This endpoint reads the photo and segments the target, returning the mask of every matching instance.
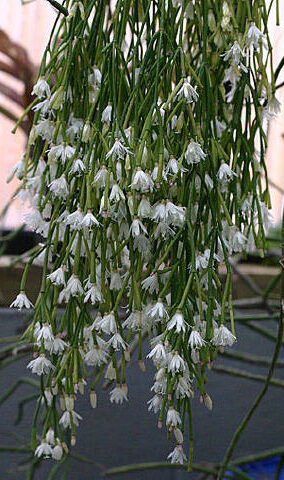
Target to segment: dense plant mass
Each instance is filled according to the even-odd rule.
[[[272,51],[267,29],[269,9],[262,0],[139,0],[68,0],[63,3],[69,16],[59,13],[43,58],[37,83],[34,87],[35,100],[31,106],[35,113],[26,153],[14,171],[22,181],[21,197],[32,207],[25,222],[45,239],[27,265],[18,296],[12,306],[34,308],[33,320],[24,336],[34,343],[34,358],[28,365],[32,372],[41,376],[41,391],[34,418],[32,440],[36,455],[60,459],[76,441],[75,429],[82,420],[75,407],[76,396],[88,390],[92,407],[97,407],[96,387],[101,375],[114,382],[110,395],[110,402],[123,403],[131,394],[126,368],[134,345],[138,345],[140,367],[144,369],[142,342],[145,335],[149,340],[148,356],[157,368],[148,408],[158,414],[159,428],[164,424],[176,445],[169,457],[173,463],[187,460],[182,446],[185,423],[191,428],[191,401],[195,390],[208,408],[212,409],[212,402],[205,388],[206,372],[220,349],[232,345],[236,339],[233,320],[230,256],[239,252],[265,248],[265,232],[269,224],[269,197],[264,159],[267,121],[279,110],[272,68]],[[33,307],[24,292],[29,265],[35,260],[43,262],[42,288]],[[227,270],[225,285],[221,284],[218,268],[222,262]],[[90,367],[95,367],[93,379],[86,384]],[[42,414],[44,420],[42,432],[36,432]],[[36,433],[41,433],[42,442],[37,446]],[[64,429],[70,429],[71,435],[64,436]],[[190,442],[189,463],[193,459]],[[127,315],[121,316],[122,306]]]

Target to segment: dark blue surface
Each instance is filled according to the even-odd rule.
[[[239,469],[249,475],[252,479],[257,480],[275,480],[275,476],[277,472],[281,458],[279,455],[274,457],[253,463],[249,463],[245,465],[242,465]],[[281,470],[277,480],[284,480],[284,465],[282,464]],[[239,475],[230,472],[230,476],[224,478],[232,478],[231,475],[237,479]]]

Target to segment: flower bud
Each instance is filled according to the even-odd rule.
[[[205,405],[207,408],[207,409],[211,411],[213,407],[213,405],[212,401],[210,397],[206,392],[203,396]]]
[[[84,125],[82,137],[82,141],[85,143],[87,143],[89,141],[91,134],[91,127],[89,122],[87,121],[85,125]]]
[[[60,109],[64,101],[65,93],[64,87],[62,86],[60,86],[53,94],[50,101],[50,107],[55,110],[56,110]]]
[[[96,408],[97,406],[97,396],[94,390],[91,390],[90,395],[90,401],[92,408]]]
[[[60,461],[63,455],[63,449],[61,445],[57,445],[53,448],[52,453],[52,458],[57,461]]]
[[[183,442],[183,435],[180,429],[176,427],[175,429],[174,427],[174,433],[176,440],[178,444],[182,444]]]

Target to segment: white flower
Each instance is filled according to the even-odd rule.
[[[205,342],[198,331],[194,330],[193,329],[190,335],[188,343],[191,349],[198,349],[202,348],[205,344]]]
[[[231,251],[236,252],[242,252],[245,248],[247,241],[247,237],[240,232],[237,227],[233,226],[230,228],[229,239],[229,246],[231,247]]]
[[[112,115],[112,106],[110,105],[108,105],[104,110],[102,113],[102,122],[105,123],[110,123]]]
[[[60,336],[60,334],[58,334],[58,335],[48,347],[49,353],[52,354],[61,354],[68,346],[68,345]]]
[[[197,101],[199,96],[196,91],[194,87],[193,88],[189,82],[185,81],[183,85],[179,91],[177,97],[179,101],[183,96],[189,104]]]
[[[172,407],[170,407],[167,413],[167,415],[166,422],[167,426],[173,426],[175,427],[181,424],[181,419],[179,413]]]
[[[142,325],[142,312],[140,311],[133,311],[122,324],[123,328],[127,327],[127,328],[135,330],[140,330]]]
[[[52,458],[57,461],[60,461],[63,455],[63,450],[61,446],[62,445],[56,445],[52,450]]]
[[[110,401],[111,403],[122,404],[124,400],[127,401],[128,401],[127,394],[126,390],[118,384],[117,384],[115,388],[110,392]]]
[[[151,295],[155,290],[157,294],[159,290],[159,287],[157,274],[150,274],[150,276],[145,279],[141,282],[142,287],[144,290],[148,290]]]
[[[166,204],[164,203],[156,203],[153,207],[152,215],[152,219],[156,221],[163,221],[167,219]]]
[[[82,285],[79,279],[76,275],[73,274],[69,279],[65,288],[60,294],[59,297],[59,303],[62,303],[63,300],[69,301],[70,296],[75,297],[82,295],[84,293]]]
[[[234,176],[237,177],[237,174],[231,170],[231,169],[228,164],[224,163],[222,163],[217,173],[217,178],[219,182],[223,185],[225,185],[231,181],[233,180]]]
[[[99,188],[104,188],[106,185],[106,180],[108,175],[108,171],[106,167],[104,166],[102,166],[102,167],[97,173],[94,178],[93,184],[97,186]]]
[[[229,68],[225,70],[225,75],[223,83],[231,82],[230,83],[230,89],[227,93],[226,95],[226,99],[229,103],[230,102],[232,101],[237,87],[237,83],[239,82],[241,75],[240,71],[236,68],[234,66],[230,66]]]
[[[84,219],[84,215],[79,207],[78,209],[70,214],[66,217],[65,222],[66,225],[70,225],[71,230],[81,230],[82,228],[82,223]]]
[[[89,76],[89,84],[92,84],[93,87],[100,87],[101,83],[102,75],[100,71],[96,66],[93,70],[93,74],[92,72]]]
[[[117,327],[115,317],[113,312],[110,312],[102,317],[99,321],[97,321],[94,328],[97,330],[101,330],[108,335],[113,334],[117,332]]]
[[[50,102],[50,107],[55,110],[58,110],[62,108],[66,94],[67,93],[63,86],[62,85],[56,90],[55,90],[51,97]]]
[[[81,221],[81,226],[82,228],[91,229],[94,225],[99,226],[100,224],[99,222],[93,214],[91,210],[90,209],[86,215],[85,215]]]
[[[36,448],[35,452],[35,456],[40,457],[48,458],[49,457],[52,455],[52,449],[50,445],[47,442],[43,441],[42,441],[40,445]]]
[[[68,429],[66,428],[71,427],[71,417],[72,415],[72,419],[75,426],[79,426],[79,420],[82,420],[82,417],[77,413],[73,410],[69,411],[66,410],[63,414],[59,422],[63,427],[63,428]]]
[[[47,277],[51,282],[52,283],[57,286],[65,286],[65,267],[59,267],[59,268],[47,276]]]
[[[225,61],[231,60],[232,64],[237,66],[241,68],[244,72],[248,71],[246,67],[242,64],[241,59],[241,58],[246,56],[245,52],[243,51],[237,41],[235,41],[231,48],[223,54],[220,56],[223,56]]]
[[[224,347],[229,346],[231,347],[235,342],[236,341],[236,337],[231,333],[225,325],[221,325],[220,327],[214,329],[214,335],[212,341],[211,339],[212,344],[216,346],[220,346]]]
[[[108,345],[113,347],[114,349],[118,351],[121,347],[124,351],[127,348],[127,344],[125,343],[123,339],[119,333],[115,333],[110,339],[108,342]]]
[[[125,200],[125,196],[123,192],[117,184],[114,184],[111,191],[109,198],[109,201],[112,202],[117,203],[121,201],[121,200]]]
[[[206,155],[202,149],[200,144],[196,142],[190,142],[184,155],[186,160],[188,164],[196,164],[200,162],[201,160],[205,160],[206,156]]]
[[[151,205],[148,199],[144,196],[143,197],[139,204],[138,209],[138,216],[141,218],[150,218],[151,216]]]
[[[179,309],[174,315],[167,325],[168,330],[172,330],[174,328],[177,334],[181,332],[185,333],[186,327],[184,320],[184,318],[182,313]]]
[[[247,36],[246,41],[248,47],[254,47],[255,49],[259,49],[260,43],[261,41],[264,48],[267,49],[267,42],[266,35],[265,35],[257,28],[255,24],[252,24],[250,28],[249,29]]]
[[[97,302],[101,302],[102,300],[102,295],[100,290],[98,286],[94,284],[91,284],[90,288],[88,290],[85,295],[84,299],[84,303],[86,303],[89,301],[91,301],[92,305],[96,304]]]
[[[60,159],[64,165],[66,161],[66,160],[70,160],[73,156],[74,155],[76,150],[75,148],[65,144],[64,145],[60,145],[52,146],[49,151],[48,155],[48,159],[51,161],[55,162]]]
[[[84,358],[84,360],[87,365],[94,366],[100,366],[106,363],[108,359],[108,355],[106,351],[102,348],[101,349],[98,345],[94,345],[86,354]]]
[[[259,205],[261,214],[262,223],[265,231],[267,232],[269,229],[273,224],[273,219],[272,215],[269,211],[265,203],[266,202],[259,201]]]
[[[143,172],[139,166],[134,176],[132,182],[130,186],[134,189],[142,192],[143,193],[154,190],[153,189],[154,183],[150,176],[146,173],[144,171]]]
[[[44,78],[40,77],[37,82],[34,86],[32,91],[31,94],[34,95],[38,96],[41,99],[45,97],[49,97],[50,95],[50,88],[48,84]]]
[[[172,356],[172,357],[169,363],[168,368],[169,371],[175,374],[181,371],[184,371],[185,369],[185,363],[183,359],[178,353],[179,352],[175,352]]]
[[[157,303],[154,304],[154,305],[149,312],[149,315],[151,318],[159,320],[159,319],[168,318],[168,314],[166,309],[161,299],[159,298]]]
[[[54,432],[51,427],[50,429],[49,427],[49,429],[46,435],[46,438],[45,438],[48,444],[49,443],[50,445],[54,445],[55,441],[55,437]],[[46,396],[46,391],[45,394]],[[52,394],[51,395],[52,397]]]
[[[55,179],[49,184],[50,190],[54,195],[55,196],[59,198],[66,199],[68,195],[69,191],[68,192],[68,187],[65,175],[63,174],[62,176],[56,179]]]
[[[122,287],[122,280],[120,275],[118,271],[112,271],[111,274],[110,290],[114,290],[119,291]]]
[[[79,175],[83,174],[85,170],[85,166],[84,162],[80,159],[79,158],[75,160],[73,165],[70,171],[70,173],[78,174]]]
[[[170,459],[172,464],[176,463],[180,464],[184,464],[187,460],[187,458],[183,451],[183,449],[181,445],[177,445],[174,449],[168,456],[167,458]]]
[[[46,115],[48,112],[50,108],[50,101],[51,100],[47,99],[36,104],[32,109],[32,110],[36,112],[39,111],[42,115]]]
[[[40,345],[41,340],[43,340],[45,342],[53,342],[54,340],[54,336],[51,329],[50,324],[49,326],[46,322],[45,324],[43,324],[41,328],[38,332],[37,337],[37,341]]]
[[[28,363],[27,368],[31,369],[32,373],[39,375],[46,374],[48,374],[50,370],[52,370],[55,368],[51,362],[44,356],[46,355],[41,354],[40,356]]]
[[[158,394],[156,394],[147,402],[149,406],[148,409],[148,411],[154,410],[153,411],[155,414],[159,412],[161,408],[162,404],[162,400],[163,400],[162,396]]]
[[[125,158],[123,157],[127,154],[130,154],[130,150],[125,146],[117,139],[116,139],[114,144],[109,152],[107,153],[106,158],[107,160],[110,156],[113,159],[120,158],[118,159]]]
[[[11,303],[10,308],[18,308],[20,311],[23,307],[29,309],[34,306],[33,305],[29,300],[24,291],[21,291],[13,302]]]
[[[165,348],[161,341],[158,343],[157,343],[147,356],[147,358],[152,358],[154,362],[160,362],[164,360],[166,360],[167,357]]]
[[[129,232],[132,236],[134,238],[142,234],[142,232],[145,234],[147,234],[147,230],[139,219],[135,218],[134,219],[131,225]]]
[[[267,102],[267,104],[266,108],[270,115],[275,116],[277,116],[281,111],[281,104],[274,94],[271,99]]]
[[[211,177],[207,174],[205,174],[205,183],[208,189],[211,190],[212,190],[213,186],[214,185],[212,180]]]
[[[177,226],[181,227],[183,224],[185,220],[186,209],[185,207],[177,206],[171,202],[167,200],[166,207],[166,216],[169,222],[176,226]]]

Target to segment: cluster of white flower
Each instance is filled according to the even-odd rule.
[[[185,417],[189,410],[194,391],[198,390],[207,407],[212,409],[212,402],[205,389],[205,365],[210,366],[218,350],[232,346],[236,340],[233,322],[230,329],[226,326],[228,302],[232,287],[230,282],[223,293],[218,279],[220,263],[225,263],[228,269],[230,255],[263,246],[264,236],[270,223],[267,189],[263,190],[260,173],[264,160],[265,135],[261,122],[266,111],[266,117],[279,111],[274,91],[270,91],[261,59],[266,52],[266,37],[257,25],[244,22],[237,30],[234,2],[217,2],[209,9],[207,22],[198,23],[204,12],[194,15],[199,3],[176,0],[166,7],[170,23],[159,27],[162,32],[178,19],[175,9],[182,9],[187,22],[181,22],[171,46],[179,45],[172,58],[166,43],[174,31],[167,31],[164,42],[147,43],[152,30],[138,36],[131,23],[132,13],[119,24],[121,17],[116,10],[110,22],[107,11],[100,21],[94,0],[90,0],[86,10],[82,1],[69,1],[69,17],[61,21],[42,64],[40,76],[33,90],[38,99],[34,107],[34,122],[30,135],[26,154],[11,172],[22,181],[21,200],[29,202],[31,209],[25,219],[28,226],[44,238],[34,258],[44,266],[41,292],[35,304],[34,317],[25,337],[34,343],[34,358],[27,366],[33,373],[42,376],[40,406],[53,412],[46,415],[41,444],[36,449],[36,456],[60,459],[67,450],[62,429],[71,429],[71,446],[76,442],[75,429],[82,417],[74,411],[76,395],[84,393],[91,366],[96,373],[90,387],[90,403],[94,409],[97,405],[96,385],[103,374],[109,384],[114,384],[110,392],[110,401],[119,404],[129,399],[125,363],[129,361],[132,347],[138,342],[140,368],[144,370],[142,342],[147,333],[152,340],[148,358],[154,362],[156,371],[149,408],[159,415],[159,426],[165,423],[168,432],[173,434],[176,446],[168,458],[173,462],[183,463],[186,458],[182,448]],[[17,299],[10,305],[19,308],[34,308],[25,293],[26,270]],[[151,24],[162,22],[162,16],[150,21],[150,8],[141,24],[146,31]],[[255,136],[260,139],[261,153],[258,159],[254,151]],[[125,42],[123,28],[135,35],[129,45]],[[192,40],[185,32],[192,28],[197,31]],[[213,65],[209,67],[206,56],[209,52]],[[121,306],[126,308],[126,317],[122,319]],[[243,126],[241,119],[242,109],[246,109]],[[206,28],[211,30],[211,34],[203,38]],[[258,89],[256,78],[263,77]],[[131,1],[127,8],[134,8]]]

